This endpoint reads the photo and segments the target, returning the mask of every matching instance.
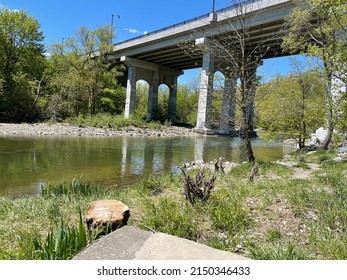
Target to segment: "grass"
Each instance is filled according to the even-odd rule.
[[[160,122],[151,121],[153,122],[147,122],[140,118],[135,117],[131,117],[128,119],[124,119],[124,116],[120,115],[115,116],[110,114],[98,114],[94,115],[85,115],[87,116],[80,115],[76,117],[68,119],[67,122],[73,125],[81,127],[85,127],[89,126],[91,127],[106,128],[120,129],[126,127],[132,126],[144,128],[148,128],[156,130],[162,130],[164,126],[171,126],[171,122],[165,122],[163,126]]]
[[[247,179],[251,165],[243,164],[233,169],[227,174],[218,174],[215,187],[209,200],[205,202],[198,202],[193,206],[184,198],[182,177],[167,175],[149,177],[139,182],[134,186],[121,190],[107,189],[100,186],[94,186],[77,179],[70,183],[61,183],[49,186],[43,192],[42,196],[12,199],[0,197],[0,259],[70,259],[83,246],[97,237],[98,233],[89,233],[82,229],[81,221],[89,202],[99,199],[117,199],[128,205],[131,210],[129,224],[142,228],[167,233],[199,242],[220,249],[241,254],[256,259],[347,259],[347,203],[346,162],[334,163],[330,159],[321,161],[322,155],[315,153],[316,159],[310,154],[310,162],[322,162],[319,170],[313,171],[311,177],[306,179],[292,179],[292,168],[275,163],[259,162],[259,174],[252,183]]]

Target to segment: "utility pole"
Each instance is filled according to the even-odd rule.
[[[212,7],[212,13],[214,13],[215,9],[215,0],[213,0]]]
[[[120,15],[118,15],[112,14],[111,17],[111,44],[112,42],[114,31],[114,17],[118,17],[116,18],[120,19]]]

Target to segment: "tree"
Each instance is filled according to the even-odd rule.
[[[95,30],[91,30],[85,27],[81,27],[72,38],[67,39],[61,44],[55,44],[51,46],[52,54],[51,60],[52,62],[51,74],[52,74],[51,84],[54,88],[54,93],[51,97],[51,108],[52,112],[57,112],[63,118],[67,116],[82,114],[95,114],[102,111],[112,113],[119,112],[119,106],[125,102],[125,95],[117,84],[116,77],[120,75],[119,68],[109,64],[105,58],[112,49],[114,45],[110,44],[111,32],[109,26],[105,26]],[[117,101],[121,97],[121,102]]]
[[[177,96],[177,122],[185,124],[194,125],[196,124],[196,120],[198,101],[198,86],[196,86],[194,82],[191,82],[185,85],[178,85]]]
[[[256,94],[257,104],[257,114],[259,118],[259,122],[262,127],[266,129],[265,138],[277,139],[279,137],[286,139],[294,139],[298,144],[300,149],[306,146],[306,140],[310,138],[310,134],[314,132],[325,121],[324,92],[324,84],[322,80],[315,71],[310,71],[304,72],[298,67],[294,73],[286,77],[279,76],[275,79],[259,87]]]
[[[332,138],[332,134],[336,125],[336,104],[334,98],[334,89],[336,93],[333,82],[335,77],[346,81],[346,48],[345,31],[347,20],[346,10],[347,6],[346,1],[334,0],[298,0],[298,7],[293,10],[287,20],[288,28],[288,34],[284,37],[283,44],[283,48],[292,52],[300,51],[306,55],[318,57],[321,62],[322,75],[325,82],[326,105],[327,123],[327,136],[322,145],[323,148],[328,148]]]
[[[44,37],[37,20],[23,11],[0,10],[0,15],[0,104],[0,119],[4,120],[19,121],[26,121],[35,119],[37,116],[37,110],[38,100],[40,96],[37,85],[42,83],[46,64],[44,53],[44,46],[42,43]]]

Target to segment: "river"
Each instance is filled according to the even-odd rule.
[[[153,174],[157,175],[165,172],[177,173],[176,165],[197,160],[211,161],[221,156],[227,160],[237,163],[246,160],[246,153],[239,138],[207,136],[164,138],[132,137],[111,137],[107,138],[85,137],[0,137],[0,195],[17,196],[39,194],[42,187],[48,184],[61,181],[70,182],[75,177],[81,177],[85,181],[112,187],[123,187],[132,185],[145,176]],[[275,143],[266,143],[259,139],[254,139],[253,144],[256,159],[270,161],[277,160],[283,156],[283,148],[281,144]]]

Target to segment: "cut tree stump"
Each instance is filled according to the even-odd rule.
[[[130,215],[130,211],[128,206],[119,201],[115,200],[99,200],[90,202],[87,208],[87,213],[85,219],[88,228],[95,227],[93,228],[110,225],[111,232],[123,226],[127,225],[127,222]]]

